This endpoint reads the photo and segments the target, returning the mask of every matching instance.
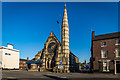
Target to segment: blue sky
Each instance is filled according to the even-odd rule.
[[[2,40],[3,46],[7,46],[7,42],[13,44],[15,49],[19,49],[20,51],[20,58],[25,58],[29,57],[31,60],[37,53],[37,52],[44,48],[44,43],[45,43],[51,31],[53,31],[56,36],[60,41],[60,27],[56,22],[58,19],[61,24],[62,20],[63,13],[64,7],[64,3],[60,3],[52,2],[48,3],[38,2],[12,2],[5,2],[3,3],[2,12]],[[88,62],[91,55],[90,51],[91,43],[91,28],[95,31],[95,35],[110,33],[119,31],[118,30],[118,3],[108,2],[102,2],[104,3],[96,2],[70,2],[71,3],[66,3],[67,7],[69,25],[70,33],[70,50],[77,56],[78,56],[80,62],[84,62],[85,58]]]

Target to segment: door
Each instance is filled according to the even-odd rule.
[[[103,63],[101,61],[99,64],[99,71],[102,72],[103,70]]]
[[[120,60],[118,64],[116,64],[117,73],[120,73]]]

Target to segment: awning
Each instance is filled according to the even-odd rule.
[[[43,63],[43,60],[39,61],[29,61],[25,63],[27,64],[32,64],[39,63]]]

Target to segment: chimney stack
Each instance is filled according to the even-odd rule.
[[[29,57],[27,57],[27,62],[29,59]]]
[[[13,45],[8,43],[7,46],[8,48],[13,49]]]
[[[85,59],[85,63],[86,65],[86,61]]]
[[[92,40],[95,36],[95,31],[92,31]]]

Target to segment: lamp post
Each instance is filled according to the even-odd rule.
[[[60,41],[61,51],[61,59],[60,63],[61,67],[60,68],[62,73],[62,44]],[[60,28],[60,36],[61,36],[62,32],[61,34],[61,24],[60,26],[59,21],[56,22],[59,24]],[[60,37],[61,41],[62,41],[61,37]]]

